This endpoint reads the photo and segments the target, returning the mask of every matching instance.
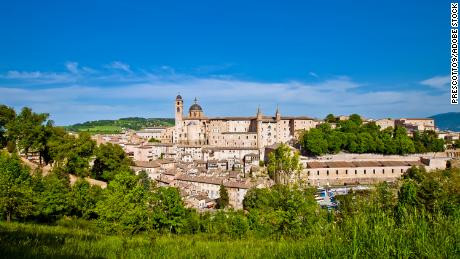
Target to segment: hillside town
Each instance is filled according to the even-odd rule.
[[[171,127],[157,127],[145,128],[139,131],[127,130],[121,134],[99,134],[92,137],[99,143],[111,143],[120,145],[134,162],[133,169],[136,173],[143,171],[160,186],[178,187],[183,198],[188,206],[203,210],[214,208],[219,197],[221,184],[228,190],[230,206],[240,210],[245,195],[249,189],[269,187],[275,183],[268,175],[265,165],[268,159],[268,154],[282,144],[286,144],[295,152],[299,149],[298,138],[304,132],[320,126],[326,121],[304,116],[282,116],[279,108],[276,109],[274,116],[264,115],[259,107],[253,117],[207,117],[196,98],[185,114],[183,97],[179,94],[174,101],[175,125]],[[427,170],[445,169],[449,160],[459,156],[460,152],[447,147],[446,151],[404,155],[360,154],[344,153],[316,156],[301,156],[300,161],[302,168],[297,174],[290,177],[289,181],[314,186],[353,186],[371,184],[384,181],[393,183],[411,166],[424,166]],[[403,118],[395,119],[385,118],[376,120],[363,119],[363,123],[373,122],[383,130],[390,127],[405,127],[409,136],[417,132],[435,131],[438,137],[451,143],[459,139],[459,133],[441,131],[436,128],[433,118]],[[348,120],[348,116],[337,116],[336,121]],[[336,123],[330,123],[332,128]]]

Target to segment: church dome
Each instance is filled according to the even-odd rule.
[[[189,111],[202,111],[202,107],[199,105],[195,103],[195,104],[192,105],[189,109]]]
[[[182,96],[180,94],[176,96],[176,100],[182,100]]]
[[[193,111],[198,111],[202,112],[202,108],[197,102],[197,98],[194,99],[194,104],[190,106],[189,110],[190,112]]]

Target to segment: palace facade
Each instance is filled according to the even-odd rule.
[[[274,116],[264,116],[259,108],[256,115],[251,117],[207,117],[195,97],[195,100],[188,110],[188,114],[184,116],[184,102],[181,96],[177,95],[175,102],[175,125],[173,130],[166,130],[166,134],[171,134],[169,140],[174,144],[191,145],[202,145],[218,147],[256,148],[261,150],[265,147],[278,143],[287,143],[294,139],[301,131],[316,127],[321,121],[308,117],[292,117],[282,116],[278,108],[277,109]],[[167,137],[161,139],[168,139]]]

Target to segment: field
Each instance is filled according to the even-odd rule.
[[[158,234],[154,233],[130,236],[126,235],[104,235],[88,224],[81,228],[81,223],[75,224],[68,220],[68,224],[53,226],[25,223],[12,223],[0,222],[0,257],[13,258],[144,258],[298,258],[339,257],[343,258],[354,257],[370,257],[374,255],[381,257],[455,257],[459,255],[458,238],[459,229],[453,229],[449,235],[445,232],[447,225],[443,225],[431,230],[422,225],[410,224],[415,228],[396,232],[387,232],[382,229],[370,229],[366,226],[355,230],[351,239],[334,232],[334,229],[324,229],[324,233],[320,235],[316,234],[301,240],[295,240],[247,236],[241,239],[233,238],[223,235],[204,234],[186,235]]]
[[[106,126],[92,126],[84,127],[86,126],[79,127],[77,131],[80,132],[87,132],[93,134],[114,134],[121,133],[122,131],[122,127],[118,126],[112,126],[108,125]]]
[[[79,132],[88,132],[92,134],[114,134],[122,132],[123,129],[127,129],[138,130],[142,128],[148,127],[165,126],[174,126],[174,119],[164,118],[142,118],[134,117],[132,118],[123,118],[116,120],[106,120],[90,121],[67,126],[65,128],[70,131]]]

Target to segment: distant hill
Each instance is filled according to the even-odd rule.
[[[440,129],[445,130],[460,131],[460,112],[448,112],[450,113],[446,113],[434,115],[429,118],[434,118],[435,122],[435,125]]]
[[[174,126],[174,119],[170,118],[149,118],[131,117],[129,118],[121,118],[117,120],[104,120],[90,121],[76,124],[64,127],[69,131],[80,132],[87,132],[95,134],[98,133],[104,133],[108,134],[115,133],[120,133],[124,129],[141,130],[139,129],[147,127],[164,126]]]

